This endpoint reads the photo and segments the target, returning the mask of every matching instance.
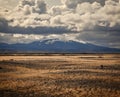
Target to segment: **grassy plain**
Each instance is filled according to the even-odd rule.
[[[53,55],[49,56],[45,55],[41,56],[10,56],[0,56],[0,97],[120,97],[120,54],[79,54],[75,55]]]

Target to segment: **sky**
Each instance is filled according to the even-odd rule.
[[[63,41],[67,41],[71,40],[79,42],[88,43],[90,43],[103,46],[116,48],[120,48],[120,0],[0,0],[0,42],[12,44],[15,43],[29,43],[35,41],[40,41],[46,39],[58,39]]]
[[[12,9],[16,7],[18,5],[19,1],[22,1],[20,0],[0,0],[0,7],[4,8],[5,9]],[[52,7],[54,5],[61,5],[61,1],[59,0],[44,0],[48,5],[48,7]]]

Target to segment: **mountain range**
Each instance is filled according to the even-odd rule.
[[[18,52],[22,52],[26,53],[24,52],[43,53],[120,53],[120,49],[106,47],[94,45],[89,43],[85,43],[73,41],[72,40],[70,41],[63,41],[56,39],[47,39],[49,40],[37,41],[30,43],[25,44],[25,43],[8,44],[6,43],[0,43],[0,53],[8,53],[12,52],[13,53]]]

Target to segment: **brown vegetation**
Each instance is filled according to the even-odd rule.
[[[0,97],[119,97],[120,93],[120,55],[118,54],[106,54],[100,55],[94,54],[96,55],[89,54],[87,55],[82,54],[78,55],[70,56],[65,55],[47,56],[0,56]]]

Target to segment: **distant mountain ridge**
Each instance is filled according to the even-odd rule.
[[[111,48],[100,46],[95,45],[87,43],[86,44],[74,41],[63,41],[55,39],[47,39],[49,40],[37,41],[30,43],[27,44],[21,43],[12,44],[0,43],[0,53],[7,52],[30,52],[28,51],[32,52],[36,52],[51,53],[120,53],[120,49]]]

